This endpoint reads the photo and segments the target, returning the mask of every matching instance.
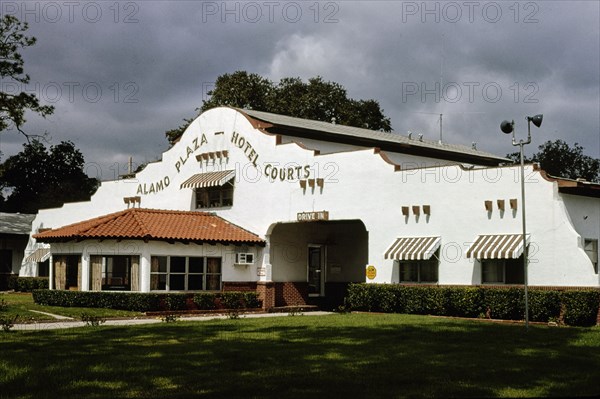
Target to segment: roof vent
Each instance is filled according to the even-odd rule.
[[[423,140],[423,134],[421,133],[419,134],[418,135],[418,140],[422,142]]]
[[[477,144],[476,142],[472,142],[472,149],[477,150]]]
[[[336,119],[337,118],[333,117],[331,119],[331,124],[335,125],[336,123]]]
[[[411,139],[412,139],[412,132],[410,131],[408,131],[408,138]]]

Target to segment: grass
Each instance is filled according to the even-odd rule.
[[[17,323],[46,322],[56,320],[53,317],[32,311],[39,311],[79,319],[83,313],[93,316],[97,316],[105,318],[132,317],[141,316],[141,312],[135,312],[109,309],[93,308],[63,307],[45,306],[34,304],[31,293],[0,293],[0,304],[3,301],[8,305],[4,311],[0,311],[0,317],[13,317],[18,314]]]
[[[234,398],[288,398],[327,397],[331,398],[468,397],[590,396],[600,394],[600,328],[554,328],[533,325],[526,334],[523,326],[405,315],[360,314],[337,315],[327,316],[308,316],[167,323],[132,327],[103,326],[63,330],[0,333],[0,398],[101,397],[160,398],[207,397]]]

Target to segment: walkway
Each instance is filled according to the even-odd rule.
[[[30,330],[47,330],[73,328],[86,326],[86,323],[81,321],[62,321],[25,324],[15,324],[13,330],[19,331]],[[105,326],[124,326],[150,324],[163,323],[160,317],[154,318],[110,319],[101,325]],[[178,319],[182,321],[203,321],[219,319],[226,319],[230,316],[224,315],[204,315],[202,316],[183,316]],[[247,314],[241,314],[239,318],[254,318],[277,317],[288,316],[290,313],[249,313]],[[316,311],[312,311],[303,314],[314,316],[329,315],[333,312]]]

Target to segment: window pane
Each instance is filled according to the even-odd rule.
[[[482,283],[504,283],[503,268],[503,262],[496,260],[482,260]]]
[[[185,290],[185,275],[183,274],[171,274],[169,277],[169,290],[174,291],[172,290],[181,291]]]
[[[151,277],[151,290],[166,290],[166,286],[167,276],[166,274],[152,274]]]
[[[217,207],[221,206],[221,193],[220,189],[212,189],[209,193],[209,199],[210,207]]]
[[[418,277],[417,264],[413,263],[406,263],[402,262],[404,263],[400,263],[400,276],[401,282],[416,282],[418,281]]]
[[[584,244],[584,249],[588,256],[592,262],[593,263],[597,263],[598,261],[598,240],[589,239],[585,239]]]
[[[206,290],[212,290],[216,291],[221,289],[221,276],[219,275],[207,275],[206,277],[206,281],[207,287],[206,285]]]
[[[155,273],[156,272],[166,273],[167,271],[167,257],[165,256],[152,256],[151,259],[151,272]]]
[[[221,273],[221,258],[207,258],[207,273]]]
[[[204,269],[204,258],[200,257],[190,257],[189,260],[189,273],[203,273]]]
[[[204,189],[197,189],[196,192],[196,207],[199,208],[205,208],[209,206],[208,192]]]
[[[420,282],[438,282],[438,266],[436,261],[425,261],[420,264],[421,269],[420,272]]]
[[[224,188],[222,192],[222,205],[225,206],[232,206],[233,202],[233,188]]]
[[[38,276],[41,277],[48,277],[49,275],[49,260],[47,259],[46,261],[39,263],[38,264]]]
[[[186,258],[184,257],[173,257],[173,255],[170,259],[170,272],[173,273],[185,273],[185,262]]]
[[[203,276],[201,275],[189,275],[188,278],[188,290],[202,290],[203,288],[202,279],[203,281]]]
[[[524,274],[523,255],[517,259],[509,259],[505,260],[505,284],[524,284]]]

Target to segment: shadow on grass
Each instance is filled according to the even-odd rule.
[[[502,325],[398,315],[335,315],[323,317],[308,316],[166,324],[135,327],[105,327],[55,331],[1,334],[0,373],[0,397],[157,397],[304,397],[308,396],[351,397],[446,397],[567,396],[600,394],[600,329],[590,329],[533,327],[527,334],[522,326]]]

